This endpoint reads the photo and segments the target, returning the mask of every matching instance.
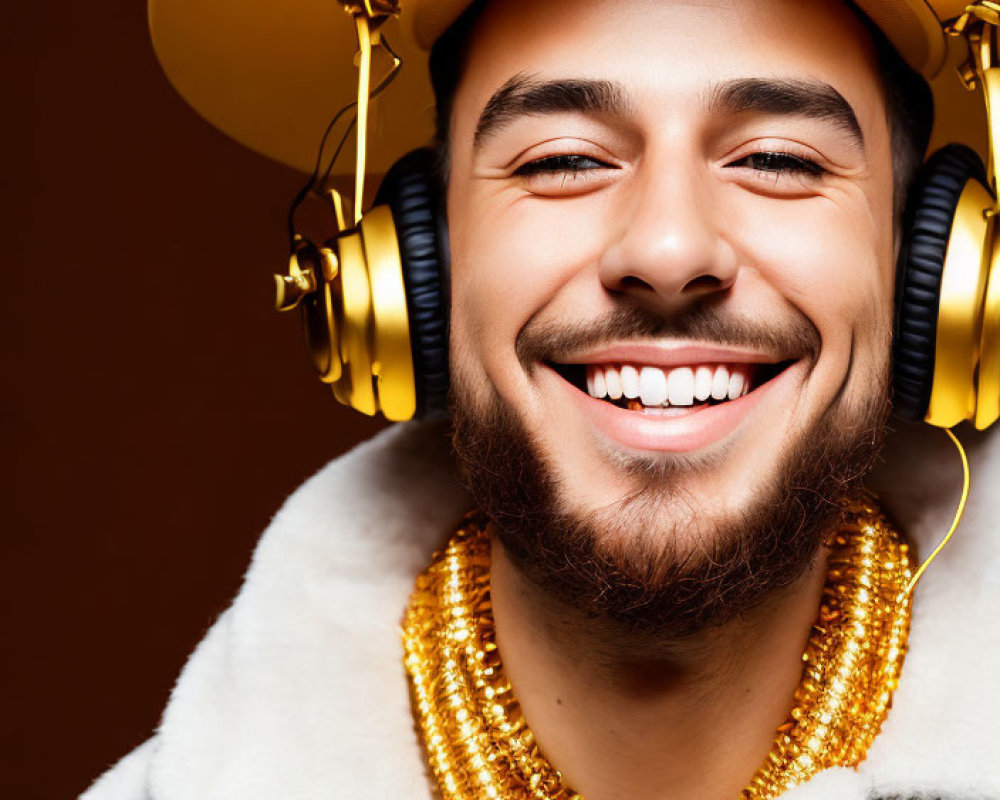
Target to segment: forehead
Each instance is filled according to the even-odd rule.
[[[873,43],[863,23],[846,4],[833,0],[513,0],[490,0],[471,33],[456,99],[455,115],[477,115],[495,91],[514,76],[528,72],[541,78],[576,78],[610,80],[624,87],[635,108],[669,112],[674,104],[679,112],[710,96],[714,86],[736,78],[776,78],[823,81],[837,89],[862,115],[882,110],[881,87]]]

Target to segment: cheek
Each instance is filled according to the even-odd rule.
[[[763,198],[744,205],[737,214],[732,229],[739,240],[737,247],[770,284],[781,287],[781,294],[816,326],[822,340],[821,358],[834,358],[843,365],[863,350],[877,356],[884,350],[886,334],[891,324],[893,295],[892,234],[891,207],[879,208],[855,198],[844,201],[840,198],[823,196],[796,202],[776,204]]]
[[[595,264],[602,249],[604,202],[594,196],[544,202],[515,190],[491,192],[488,184],[461,197],[457,191],[449,198],[449,225],[451,241],[452,341],[462,345],[459,352],[482,361],[488,374],[502,369],[511,372],[511,353],[519,330],[582,273]],[[497,383],[510,379],[510,375],[491,375]]]

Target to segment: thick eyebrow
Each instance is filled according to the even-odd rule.
[[[712,87],[708,102],[709,110],[733,113],[751,113],[798,116],[831,121],[854,139],[856,144],[864,150],[864,138],[854,110],[845,98],[833,86],[821,81],[747,78],[728,81]]]
[[[480,115],[474,136],[474,149],[479,149],[487,138],[520,116],[571,112],[627,116],[632,108],[625,90],[620,84],[606,80],[576,79],[538,80],[522,72],[511,78],[492,95]],[[744,78],[723,82],[712,87],[707,105],[710,111],[719,112],[798,116],[831,121],[849,135],[863,151],[864,138],[854,110],[845,98],[833,87],[825,82],[808,80]]]
[[[480,115],[474,137],[474,149],[478,149],[488,137],[519,116],[574,112],[595,114],[624,115],[630,110],[625,91],[621,85],[607,80],[573,79],[538,80],[522,73],[511,78],[492,95]]]

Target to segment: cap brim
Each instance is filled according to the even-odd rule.
[[[321,137],[335,112],[356,98],[354,55],[357,45],[353,21],[337,2],[329,0],[149,0],[149,20],[154,49],[169,80],[190,105],[209,122],[249,148],[307,173],[313,169]],[[385,25],[385,37],[405,64],[390,88],[371,105],[369,171],[383,173],[399,155],[431,141],[434,128],[433,96],[427,71],[427,49],[469,4],[469,0],[402,0],[400,17]],[[858,4],[887,35],[907,62],[930,79],[939,73],[947,60],[947,48],[940,21],[961,14],[965,2],[933,0],[932,7],[922,0],[856,0]],[[336,171],[350,173],[354,161],[345,153]]]
[[[168,79],[189,104],[211,124],[253,150],[307,173],[312,171],[321,138],[336,111],[356,98],[357,69],[353,66],[357,43],[353,19],[333,0],[149,0],[149,18],[153,47]],[[433,97],[426,67],[427,57],[410,32],[405,3],[402,18],[386,23],[385,37],[405,64],[386,93],[372,103],[369,127],[370,164],[374,172],[382,172],[401,154],[432,139],[434,127]],[[373,80],[386,71],[387,59],[375,60]],[[340,171],[348,170],[354,161],[345,157]]]

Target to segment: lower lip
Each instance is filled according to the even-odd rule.
[[[789,378],[796,365],[791,365],[769,381],[740,398],[675,416],[648,415],[644,413],[620,408],[607,401],[593,398],[578,389],[547,366],[546,371],[561,389],[567,400],[580,410],[595,426],[620,445],[637,450],[686,453],[696,451],[714,444],[729,436],[748,416],[753,410]]]

